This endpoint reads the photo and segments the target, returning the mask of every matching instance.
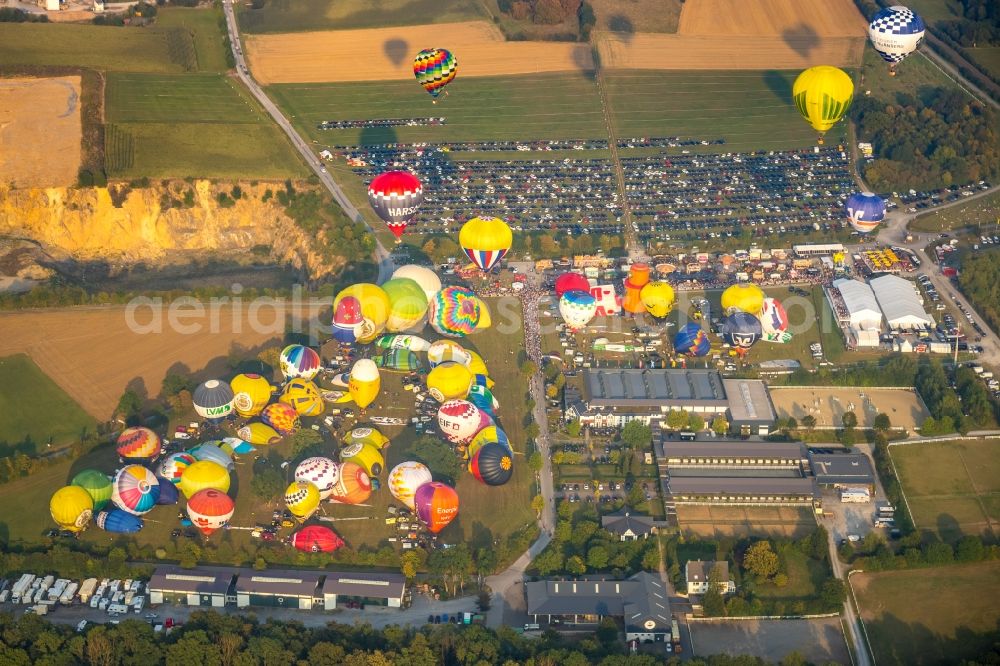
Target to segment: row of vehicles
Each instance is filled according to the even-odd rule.
[[[29,611],[43,616],[58,604],[69,606],[78,603],[108,611],[111,616],[122,615],[128,612],[140,613],[145,605],[144,584],[138,580],[115,580],[90,578],[79,583],[51,575],[41,576],[27,573],[22,575],[15,581],[0,581],[0,603],[29,606]]]

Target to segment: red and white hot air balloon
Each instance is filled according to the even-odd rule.
[[[492,424],[490,417],[471,402],[455,398],[442,404],[438,412],[438,424],[443,435],[450,442],[454,444],[464,444],[468,442],[482,429]]]
[[[375,212],[385,223],[398,240],[404,232],[408,223],[415,215],[424,198],[422,184],[417,177],[406,171],[391,171],[378,175],[370,184],[368,190],[369,203]]]

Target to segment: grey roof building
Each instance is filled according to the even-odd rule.
[[[234,572],[230,570],[186,569],[169,566],[161,566],[156,568],[148,584],[151,604],[156,604],[177,602],[195,606],[223,607],[233,584]]]
[[[731,430],[754,434],[766,435],[775,422],[777,417],[766,384],[760,380],[738,379],[723,379],[723,383],[728,400],[728,410],[727,414]]]
[[[682,441],[669,439],[665,435],[661,440],[658,455],[665,460],[668,468],[684,467],[697,468],[782,468],[799,469],[809,464],[805,450],[801,444],[793,442],[749,442],[709,440],[705,441]]]
[[[305,609],[312,609],[316,600],[323,598],[318,591],[322,577],[322,572],[274,570],[257,571],[245,569],[240,571],[235,584],[237,607],[242,608],[249,606],[278,606]]]
[[[625,369],[585,369],[583,375],[583,400],[591,407],[642,407],[660,409],[681,408],[699,406],[705,408],[713,407],[721,413],[728,406],[721,376],[718,372],[710,370],[667,369],[657,370]]]
[[[400,607],[404,596],[406,579],[401,573],[350,572],[327,572],[322,588],[325,608],[329,610],[335,608],[340,601],[358,601],[368,604],[385,605],[391,607]]]
[[[875,488],[875,474],[870,460],[864,453],[839,453],[827,454],[809,453],[809,460],[812,472],[820,486],[844,487],[849,486]]]
[[[757,477],[719,477],[715,476],[693,477],[680,477],[670,476],[666,483],[666,489],[674,503],[704,504],[753,505],[812,505],[819,501],[819,494],[815,478]]]
[[[729,578],[728,561],[712,561],[690,560],[685,564],[685,575],[688,594],[703,594],[709,590],[709,576],[713,569],[717,568],[721,582],[719,583],[720,591],[724,594],[735,592],[735,582]]]
[[[654,519],[647,515],[633,514],[628,511],[619,512],[601,516],[601,527],[619,537],[620,541],[635,540],[642,538],[647,538],[651,533],[655,532]]]

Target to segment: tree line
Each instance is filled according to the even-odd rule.
[[[1000,250],[996,249],[981,250],[967,253],[962,262],[962,270],[958,278],[959,285],[962,291],[973,303],[976,310],[993,330],[1000,330]]]

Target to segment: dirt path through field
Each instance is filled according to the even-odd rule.
[[[49,187],[71,185],[76,181],[80,163],[82,128],[80,114],[80,76],[69,76],[54,78],[0,78],[0,181],[15,184],[20,187]]]

